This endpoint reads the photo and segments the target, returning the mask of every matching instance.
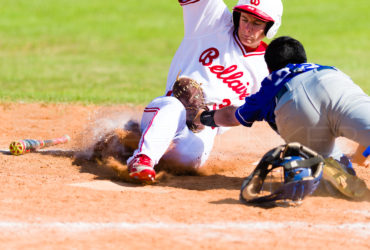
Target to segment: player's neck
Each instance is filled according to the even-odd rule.
[[[253,48],[246,46],[244,46],[245,49],[247,53],[254,52],[265,51],[267,46],[267,44],[262,41],[261,41],[259,45],[257,47]]]

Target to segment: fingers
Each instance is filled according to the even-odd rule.
[[[200,122],[200,118],[201,114],[206,110],[204,109],[200,109],[197,113],[193,121],[194,124],[198,126],[204,125]]]

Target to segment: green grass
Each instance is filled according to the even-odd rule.
[[[135,0],[118,1],[114,0],[1,0],[0,17],[0,101],[51,102],[72,102],[106,104],[122,103],[145,104],[155,97],[164,93],[167,74],[171,60],[182,39],[183,34],[182,11],[176,0],[144,0],[139,2]],[[300,39],[306,47],[310,61],[336,66],[349,75],[369,94],[370,90],[368,69],[370,45],[368,41],[369,26],[366,20],[369,9],[368,0],[359,0],[355,2],[340,0],[328,0],[324,1],[312,0],[284,0],[283,24],[277,35],[289,35]],[[227,0],[230,9],[237,1]]]
[[[370,93],[369,73],[370,63],[369,59],[370,55],[370,45],[369,40],[370,30],[368,14],[370,11],[370,6],[368,0],[358,0],[354,2],[341,0],[328,0],[324,1],[318,0],[303,1],[299,0],[284,0],[285,6],[283,18],[283,24],[277,35],[290,35],[300,40],[304,45],[307,52],[308,60],[316,63],[335,66],[350,76],[359,85],[363,88],[366,93]]]

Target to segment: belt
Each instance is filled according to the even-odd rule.
[[[283,86],[276,95],[275,98],[276,96],[276,102],[278,102],[283,95],[288,91],[288,89],[285,84]]]

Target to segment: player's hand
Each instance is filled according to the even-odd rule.
[[[364,162],[363,164],[365,168],[369,168],[370,166],[370,156],[368,156]]]
[[[352,156],[352,162],[364,167],[369,168],[370,166],[370,156],[364,157],[363,152],[364,152],[366,148],[364,147],[365,146],[359,145],[358,146],[355,153]]]

